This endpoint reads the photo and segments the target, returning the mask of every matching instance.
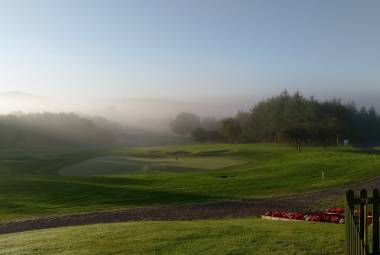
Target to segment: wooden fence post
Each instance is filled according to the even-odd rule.
[[[380,201],[379,196],[379,191],[378,189],[374,189],[373,192],[373,197],[372,215],[373,241],[373,245],[372,249],[373,255],[378,255],[380,254],[379,249],[379,206]]]
[[[359,217],[359,238],[363,241],[364,241],[364,237],[365,225],[367,220],[365,217],[365,208],[367,195],[367,191],[363,189],[360,192],[360,198]]]
[[[354,254],[355,246],[354,237],[355,231],[353,231],[355,227],[355,223],[351,221],[353,220],[354,207],[354,192],[353,190],[349,190],[346,194],[346,210],[345,214],[346,242],[346,255],[350,255]]]

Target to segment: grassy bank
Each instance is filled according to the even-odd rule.
[[[276,222],[257,219],[235,219],[231,220],[219,220],[180,222],[153,222],[106,224],[43,230],[14,234],[0,235],[0,254],[16,255],[27,254],[127,254],[174,254],[178,255],[193,254],[213,254],[217,255],[230,254],[258,254],[263,255],[267,254],[276,255],[283,254],[304,255],[343,255],[344,239],[344,233],[343,226],[330,224],[301,222]]]

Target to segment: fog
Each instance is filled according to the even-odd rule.
[[[248,110],[259,101],[268,97],[273,96],[264,94],[256,95],[214,97],[183,100],[179,100],[164,98],[142,98],[121,96],[112,98],[91,98],[91,95],[84,95],[82,100],[74,99],[69,97],[65,98],[50,96],[44,96],[34,93],[19,91],[5,91],[0,93],[0,114],[7,114],[16,112],[29,113],[37,113],[50,112],[54,113],[65,112],[72,112],[81,115],[96,116],[100,116],[112,121],[118,122],[127,127],[166,134],[171,134],[169,124],[179,112],[189,112],[194,113],[203,118],[208,117],[212,117],[220,119],[231,116],[235,116],[238,111],[243,110]],[[339,98],[346,102],[350,102],[354,101],[358,107],[363,106],[369,107],[374,106],[379,112],[380,104],[376,95],[350,95],[342,93],[339,95],[313,95],[320,99],[326,99]],[[305,96],[311,96],[314,94],[309,94],[305,93]]]
[[[64,99],[58,97],[46,97],[35,94],[18,91],[8,91],[0,93],[0,108],[1,114],[6,114],[16,112],[29,113],[40,112],[72,112],[85,115],[96,116],[100,116],[110,120],[119,122],[124,125],[160,133],[170,133],[169,122],[174,119],[179,112],[191,112],[203,117],[211,117],[222,118],[235,115],[240,110],[246,110],[256,102],[259,98],[251,97],[209,98],[190,100],[178,100],[159,98],[130,98],[121,96],[113,98],[94,99],[85,95],[81,101],[68,98]]]

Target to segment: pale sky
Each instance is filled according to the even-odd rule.
[[[217,99],[222,100],[254,100],[281,92],[285,88],[291,91],[299,90],[308,95],[315,95],[320,98],[331,97],[342,97],[346,100],[356,100],[361,104],[376,105],[380,91],[380,1],[376,0],[260,0],[141,0],[131,1],[102,0],[0,0],[0,92],[11,91],[25,92],[44,97],[69,101],[113,100],[127,98],[153,98],[186,101]]]

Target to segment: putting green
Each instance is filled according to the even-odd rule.
[[[59,170],[59,174],[65,176],[84,176],[107,175],[124,174],[140,172],[155,171],[171,171],[178,172],[183,171],[206,170],[212,170],[239,165],[245,163],[243,160],[223,157],[187,156],[177,156],[153,158],[147,159],[148,158],[131,157],[116,155],[111,155],[109,156],[103,156],[90,159],[71,165],[65,167]]]

